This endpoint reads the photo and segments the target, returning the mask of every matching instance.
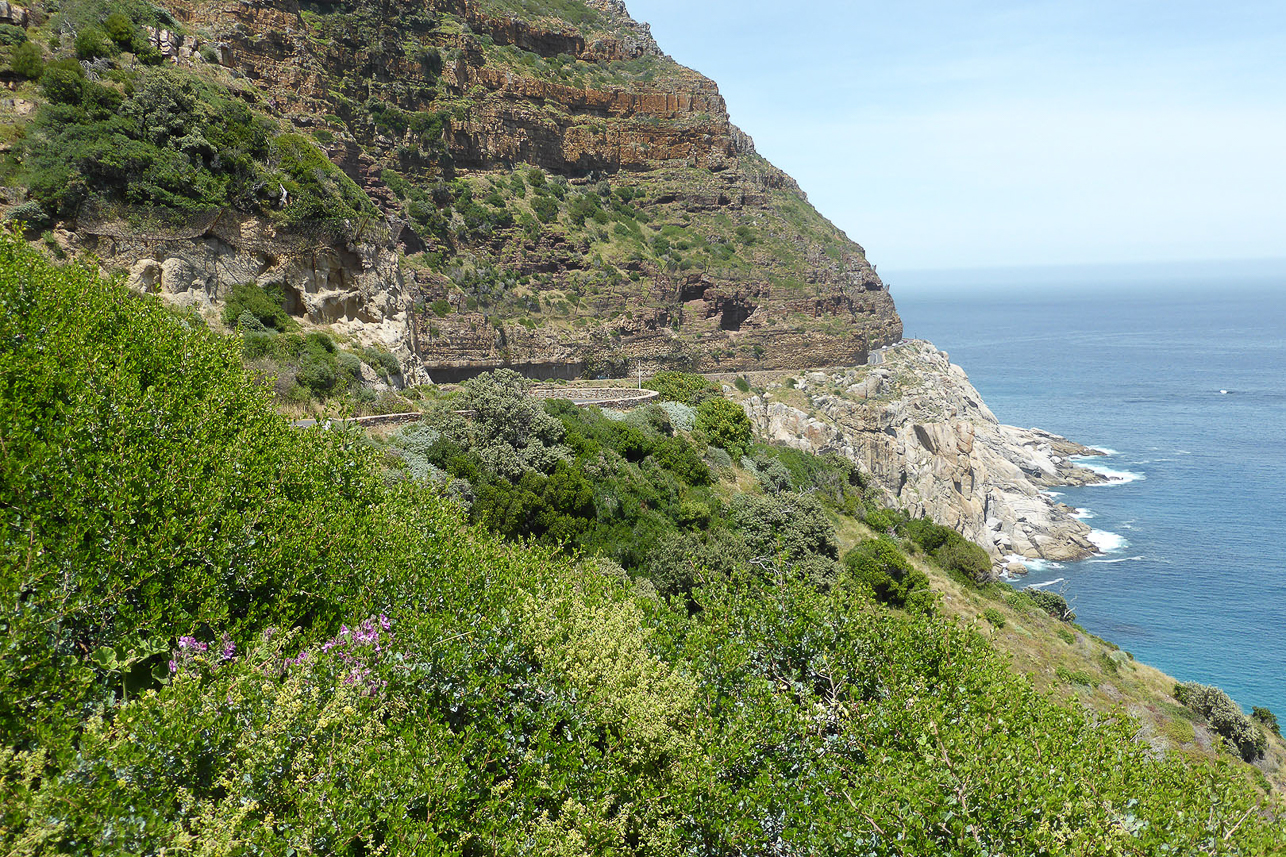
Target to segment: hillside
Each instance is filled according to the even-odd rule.
[[[835,533],[817,511],[828,496],[879,530],[894,523],[824,461],[756,450],[759,491],[727,483],[686,498],[746,440],[723,397],[703,402],[692,430],[652,428],[504,395],[502,378],[471,381],[472,422],[380,449],[353,432],[294,429],[272,410],[269,391],[241,366],[240,345],[75,266],[56,270],[9,234],[0,238],[0,357],[0,604],[4,618],[0,672],[0,841],[8,854],[344,853],[561,854],[1276,854],[1286,840],[1279,801],[1234,757],[1190,760],[1140,741],[1138,722],[1115,710],[1084,710],[1041,693],[991,647],[983,627],[958,623],[986,593],[949,587],[936,598],[890,538]],[[597,488],[623,499],[631,483],[652,502],[616,506],[627,515],[692,522],[698,499],[753,559],[724,570],[702,561],[695,577],[632,578],[605,560],[579,561],[553,546],[596,520]],[[523,543],[501,541],[444,499],[429,458],[463,474],[473,467],[476,499],[512,509],[528,488],[560,501],[505,520],[536,529]],[[1132,693],[1132,668],[1065,628],[1067,657],[1096,657],[1093,673],[1064,666],[1059,674],[1105,691],[1107,666]],[[1053,621],[1026,597],[981,611],[989,626],[1032,635]],[[953,566],[971,553],[954,531],[904,520],[908,540]],[[575,474],[609,472],[586,494]],[[634,468],[665,478],[633,481]],[[486,477],[517,468],[517,480]]]
[[[95,254],[107,270],[128,271],[131,285],[216,317],[234,284],[266,286],[292,319],[398,355],[408,380],[454,381],[503,364],[539,377],[620,376],[638,367],[702,370],[850,365],[901,336],[901,324],[886,290],[860,247],[817,213],[793,181],[755,153],[751,139],[731,124],[715,83],[669,59],[618,1],[319,3],[173,0],[160,4],[67,0],[23,12],[28,65],[7,75],[15,94],[3,116],[8,155],[0,169],[11,211],[63,252]]]

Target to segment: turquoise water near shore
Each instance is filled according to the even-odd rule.
[[[1068,596],[1082,625],[1177,678],[1221,686],[1244,707],[1259,705],[1286,713],[1286,275],[1222,276],[1176,282],[1140,269],[1123,276],[1089,277],[1079,284],[1073,271],[1054,278],[969,274],[889,277],[908,337],[929,339],[961,365],[1002,423],[1040,427],[1112,453],[1090,463],[1116,474],[1115,484],[1057,491],[1062,501],[1082,511],[1107,553],[1081,562],[1040,565],[1015,585],[1047,585]]]

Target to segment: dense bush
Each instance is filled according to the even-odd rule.
[[[355,223],[374,209],[363,193],[307,138],[296,134],[274,135],[273,125],[222,89],[178,69],[138,68],[122,72],[125,91],[86,78],[78,62],[60,59],[45,66],[40,82],[49,103],[41,107],[33,122],[22,178],[49,212],[70,215],[86,202],[154,207],[190,214],[225,205],[275,215],[292,222],[322,219]]]
[[[1059,621],[1070,623],[1075,621],[1076,615],[1071,609],[1064,596],[1046,589],[1027,588],[1020,591],[1019,595]]]
[[[982,583],[990,579],[993,569],[991,558],[983,548],[969,541],[953,529],[937,524],[926,518],[914,519],[905,519],[897,526],[898,530],[906,535],[934,559],[944,569],[955,572],[976,583]]]
[[[41,77],[44,73],[45,65],[41,52],[35,44],[30,42],[24,42],[15,47],[11,60],[11,67],[15,73],[22,77],[33,80]]]
[[[718,384],[700,375],[670,371],[664,371],[656,374],[645,384],[645,388],[657,391],[661,400],[696,406],[709,399],[721,395],[720,388]]]
[[[270,409],[267,392],[242,370],[236,346],[76,267],[57,272],[12,236],[0,241],[0,644],[0,852],[37,854],[294,853],[619,854],[953,854],[1270,853],[1286,839],[1276,804],[1263,805],[1238,771],[1154,757],[1130,720],[1095,717],[1040,695],[974,632],[926,617],[887,611],[848,586],[822,592],[808,582],[738,572],[692,580],[688,606],[636,599],[617,573],[567,564],[539,546],[508,546],[467,525],[425,485],[381,481],[368,444],[342,431],[296,431]],[[630,526],[646,529],[650,509]]]
[[[885,537],[863,541],[843,556],[843,567],[849,579],[870,589],[880,601],[893,606],[924,610],[932,605],[928,579],[923,573],[915,569],[892,541]]]
[[[1277,717],[1269,708],[1254,706],[1252,709],[1252,718],[1262,724],[1273,733],[1281,736],[1280,726]]]
[[[234,327],[243,314],[249,314],[264,328],[269,328],[281,332],[286,331],[290,325],[290,319],[285,310],[285,297],[284,288],[279,282],[263,287],[252,282],[233,285],[225,300],[222,316],[224,323]]]
[[[1231,698],[1219,688],[1195,683],[1182,683],[1175,686],[1174,695],[1178,701],[1207,720],[1211,727],[1229,743],[1244,760],[1251,761],[1263,757],[1267,749],[1267,739],[1265,735]]]
[[[695,429],[704,433],[711,444],[725,450],[736,459],[745,456],[754,433],[748,417],[744,411],[738,404],[722,398],[706,400],[697,409]]]

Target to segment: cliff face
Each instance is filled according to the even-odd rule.
[[[1088,526],[1074,517],[1074,510],[1048,496],[1045,489],[1060,485],[1081,485],[1104,481],[1102,476],[1074,463],[1071,457],[1097,454],[1092,450],[1044,431],[1001,425],[959,367],[928,343],[914,341],[881,351],[878,364],[833,373],[812,372],[743,400],[743,406],[761,433],[771,439],[807,451],[840,453],[868,472],[888,500],[918,516],[925,515],[987,548],[1000,566],[1009,555],[1056,560],[1080,559],[1096,552]]]
[[[869,350],[900,339],[902,326],[891,299],[861,248],[816,212],[793,181],[755,153],[751,139],[732,124],[715,83],[663,55],[647,29],[614,0],[556,3],[503,0],[410,0],[406,2],[165,0],[176,29],[150,31],[157,49],[178,72],[222,87],[285,130],[308,134],[373,203],[382,223],[363,237],[273,244],[271,222],[251,223],[229,235],[198,234],[236,262],[236,276],[284,283],[297,317],[391,347],[435,379],[451,380],[502,365],[550,376],[620,375],[636,367],[711,370],[839,365],[863,362]],[[103,241],[103,223],[90,216],[71,216],[61,226],[66,246],[95,252],[110,269],[189,267],[203,297],[183,300],[217,303],[230,275],[181,242],[120,232]],[[327,258],[321,284],[313,269],[318,255]]]

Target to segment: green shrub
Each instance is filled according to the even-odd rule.
[[[983,614],[984,618],[993,626],[998,629],[1004,628],[1006,623],[1005,615],[995,608],[989,607],[984,609]]]
[[[1044,589],[1027,588],[1022,590],[1019,594],[1052,617],[1062,622],[1070,623],[1075,621],[1076,615],[1071,609],[1067,601],[1061,594]]]
[[[56,104],[80,105],[88,85],[84,73],[79,63],[70,59],[59,59],[45,65],[40,81],[43,92],[50,101]]]
[[[924,574],[916,570],[891,540],[885,537],[863,541],[844,555],[843,565],[849,579],[870,589],[879,601],[898,607],[920,604],[929,588],[929,582]]]
[[[33,42],[23,42],[16,47],[13,53],[11,61],[11,67],[15,73],[22,77],[33,80],[41,78],[44,73],[45,67],[42,55],[38,47]]]
[[[744,410],[734,402],[720,398],[705,401],[697,409],[695,429],[705,434],[711,444],[725,450],[734,458],[739,458],[746,454],[753,434],[752,426]]]
[[[1219,688],[1195,683],[1180,683],[1175,686],[1173,693],[1179,702],[1206,719],[1212,728],[1226,740],[1246,762],[1250,762],[1263,757],[1267,749],[1267,739],[1265,735],[1231,698]]]
[[[548,196],[538,195],[531,200],[531,206],[534,212],[541,222],[547,224],[552,222],[557,219],[559,208],[558,202],[554,199]]]
[[[243,354],[247,361],[252,361],[272,356],[276,350],[276,336],[269,332],[245,332],[243,339]],[[246,327],[242,326],[243,332]]]
[[[1098,682],[1090,675],[1084,671],[1074,670],[1060,665],[1056,667],[1055,672],[1059,680],[1067,684],[1077,685],[1094,688],[1098,688]]]
[[[864,522],[874,531],[882,534],[887,533],[895,527],[895,519],[888,509],[867,509],[864,514]]]
[[[38,230],[51,225],[50,217],[42,205],[35,201],[28,201],[11,209],[6,215],[5,220],[11,223],[21,222],[26,224],[28,228]]]
[[[0,24],[0,45],[13,46],[21,45],[28,41],[26,31],[21,27],[9,24]]]
[[[74,51],[77,58],[81,60],[93,60],[115,56],[118,50],[103,31],[95,27],[90,27],[81,30],[76,36],[74,43]]]
[[[103,29],[106,35],[120,50],[130,50],[133,46],[140,33],[139,29],[129,17],[121,12],[113,12],[107,16],[103,23]]]
[[[452,306],[446,299],[436,299],[430,306],[431,311],[439,318],[444,318],[452,312]]]
[[[734,382],[735,388],[742,393],[748,393],[750,390],[750,384],[745,376],[738,376]]]
[[[735,498],[729,509],[729,518],[745,541],[751,555],[767,565],[785,564],[784,570],[794,567],[798,576],[821,588],[827,588],[832,585],[838,573],[837,561],[839,554],[834,528],[817,499],[808,494],[783,494],[767,497],[742,494]]]
[[[242,322],[244,315],[253,318],[261,327],[242,327],[247,330],[273,329],[282,333],[290,326],[290,319],[284,308],[285,299],[284,288],[279,282],[263,287],[253,283],[234,284],[226,300],[221,315],[225,325],[234,326]]]
[[[721,394],[719,385],[700,375],[670,371],[662,371],[653,376],[644,386],[659,393],[659,398],[664,401],[670,401],[693,406]]]
[[[374,369],[380,376],[386,380],[399,377],[402,371],[400,362],[395,355],[381,348],[370,346],[363,349],[362,356],[366,363]]]
[[[1252,718],[1262,724],[1272,732],[1280,737],[1281,733],[1279,723],[1277,717],[1269,708],[1254,706],[1252,709]]]

